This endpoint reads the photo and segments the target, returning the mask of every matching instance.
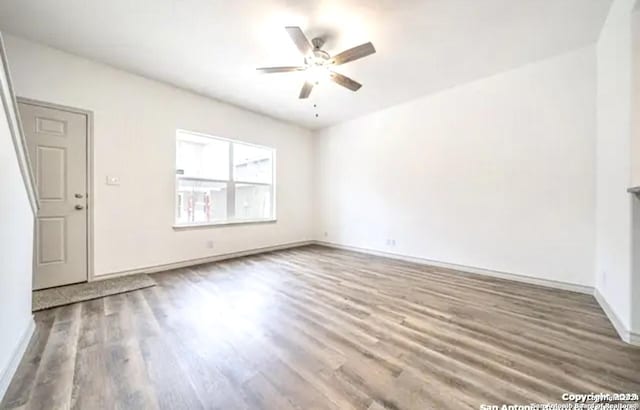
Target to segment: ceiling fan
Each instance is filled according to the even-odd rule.
[[[300,66],[269,67],[259,68],[256,70],[266,73],[279,73],[288,72],[305,71],[309,73],[309,77],[303,86],[299,95],[300,100],[308,98],[313,88],[321,79],[328,78],[340,85],[356,92],[362,85],[348,77],[331,70],[332,67],[362,58],[377,52],[371,42],[365,43],[342,52],[332,57],[325,51],[321,49],[324,44],[324,39],[316,37],[309,42],[300,27],[294,26],[289,26],[285,28],[298,49],[304,55],[304,65]]]

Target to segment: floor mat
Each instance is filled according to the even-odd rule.
[[[128,292],[154,286],[156,285],[155,281],[145,274],[138,274],[109,279],[71,285],[34,291],[32,301],[32,311],[37,311],[70,304],[102,297],[115,294]]]

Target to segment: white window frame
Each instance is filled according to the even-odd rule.
[[[212,226],[243,224],[268,223],[277,221],[276,194],[276,148],[250,143],[244,141],[216,136],[182,129],[177,129],[175,134],[174,153],[174,211],[173,228],[177,229],[194,228]],[[185,134],[212,139],[229,143],[229,180],[177,175],[177,143],[180,134]],[[227,183],[227,219],[209,222],[177,223],[178,194],[179,180]],[[254,182],[239,180],[235,180],[233,156],[234,144],[240,144],[270,150],[272,154],[272,168],[271,183]],[[235,202],[236,184],[242,184],[262,186],[271,186],[271,205],[272,213],[271,217],[256,219],[235,219]]]

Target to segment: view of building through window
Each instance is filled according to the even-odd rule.
[[[180,225],[216,223],[234,221],[254,221],[275,219],[274,175],[275,153],[274,149],[231,140],[178,130],[176,140],[176,213],[175,224]]]

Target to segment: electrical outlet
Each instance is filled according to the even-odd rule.
[[[208,240],[206,243],[206,247],[210,249],[213,249],[214,247],[214,242],[212,240]]]
[[[606,283],[607,275],[606,271],[601,271],[601,279],[602,285],[606,287]]]
[[[394,239],[387,239],[386,241],[386,245],[389,246],[394,247],[396,244],[396,240]]]
[[[328,231],[327,233],[325,230],[324,235],[325,238],[328,237]]]

